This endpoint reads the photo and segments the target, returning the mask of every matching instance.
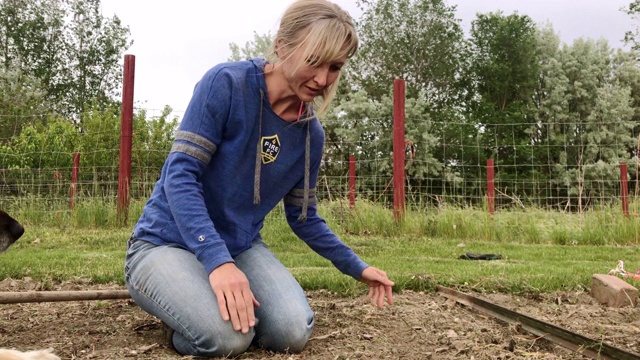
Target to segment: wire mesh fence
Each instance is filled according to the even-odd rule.
[[[532,208],[568,212],[597,211],[614,211],[623,213],[622,202],[625,188],[630,195],[632,205],[638,197],[638,177],[637,148],[627,142],[589,143],[576,142],[576,137],[566,135],[564,143],[539,136],[534,140],[530,134],[525,143],[515,135],[514,124],[491,124],[491,133],[463,122],[430,123],[428,136],[437,140],[428,144],[419,137],[425,134],[408,134],[405,143],[405,204],[410,209],[438,209],[449,207],[487,209],[488,200],[492,200],[496,211],[525,211]],[[0,142],[0,207],[28,206],[51,212],[65,210],[75,202],[98,201],[116,204],[118,186],[119,144],[119,111],[89,112],[77,123],[45,116],[0,114],[4,128]],[[367,119],[342,119],[338,122],[323,122],[326,132],[325,151],[317,186],[320,200],[348,200],[350,195],[349,157],[355,158],[355,199],[390,207],[393,203],[393,145],[390,119],[376,119],[376,123],[389,122],[388,129],[363,130],[355,135],[346,136],[340,130],[357,123],[366,123]],[[140,108],[135,110],[131,164],[130,195],[133,200],[144,201],[153,189],[173,140],[173,135],[179,123],[180,113]],[[80,156],[76,178],[72,179],[74,156]],[[408,123],[429,122],[427,118],[409,118]],[[489,183],[493,183],[495,199],[488,199]],[[489,158],[496,164],[492,169],[487,166]],[[532,131],[542,132],[541,126],[534,126]],[[630,213],[635,216],[637,212],[633,207]],[[495,178],[487,178],[492,171]],[[617,154],[607,157],[602,154]]]

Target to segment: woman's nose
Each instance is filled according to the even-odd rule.
[[[328,78],[329,71],[328,66],[322,66],[318,68],[317,68],[315,72],[314,81],[317,83],[319,87],[323,87],[327,86]]]

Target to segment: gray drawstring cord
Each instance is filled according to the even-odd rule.
[[[255,163],[254,180],[254,195],[253,204],[256,205],[260,204],[260,186],[261,164],[261,154],[262,146],[261,142],[263,110],[264,93],[262,89],[260,89],[260,97],[261,95],[260,104],[259,126],[257,147]]]
[[[309,202],[309,189],[310,167],[310,121],[308,120],[306,122],[307,129],[305,149],[305,160],[304,179],[303,202],[302,207],[302,211],[298,219],[299,221],[304,222],[307,220],[307,214]]]

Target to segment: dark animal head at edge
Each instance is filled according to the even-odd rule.
[[[24,227],[20,223],[14,219],[4,211],[0,210],[0,253],[4,251],[8,248],[23,235],[24,231]]]

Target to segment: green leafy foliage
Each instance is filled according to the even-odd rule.
[[[46,94],[39,80],[18,70],[4,70],[0,69],[0,115],[0,144],[6,142],[13,136],[20,133],[24,125],[33,122],[42,122],[48,111],[48,104],[45,98]]]
[[[80,154],[79,193],[87,197],[114,198],[117,191],[119,160],[121,116],[116,108],[84,112],[82,119],[83,127],[80,131],[74,124],[63,118],[50,117],[42,124],[35,123],[25,127],[21,133],[0,147],[0,169],[6,169],[2,171],[3,185],[7,188],[6,196],[22,196],[45,195],[53,200],[66,197],[69,190],[67,185],[70,180],[72,164],[75,152]],[[160,115],[149,117],[146,111],[141,111],[135,114],[133,122],[132,167],[132,184],[131,193],[133,197],[147,198],[170,149],[179,120],[171,116],[172,108],[166,107]]]
[[[401,77],[406,83],[406,170],[408,195],[412,204],[441,206],[443,201],[482,206],[485,192],[486,159],[495,159],[497,190],[503,194],[504,206],[534,204],[564,209],[579,210],[613,199],[604,195],[617,192],[620,161],[633,161],[635,142],[640,130],[640,73],[633,53],[620,50],[614,53],[605,40],[578,39],[571,44],[563,44],[550,24],[536,26],[527,15],[495,13],[477,14],[467,40],[455,15],[456,9],[439,0],[363,0],[358,3],[364,13],[357,23],[361,42],[360,52],[347,63],[333,108],[322,120],[326,133],[325,160],[321,172],[321,181],[336,194],[346,194],[348,184],[342,182],[349,157],[354,155],[358,162],[357,194],[375,201],[390,202],[392,173],[393,81]],[[233,43],[231,60],[260,56],[267,47],[270,36],[254,34],[254,39],[241,48]]]
[[[441,0],[359,0],[363,15],[357,22],[362,50],[347,63],[333,108],[322,119],[326,134],[325,155],[319,184],[332,191],[327,198],[344,196],[348,186],[344,181],[349,156],[357,157],[357,196],[387,204],[391,200],[393,116],[393,81],[400,77],[406,81],[405,119],[406,182],[409,200],[417,208],[454,202],[459,205],[486,206],[486,159],[495,159],[497,191],[503,195],[499,207],[535,205],[580,211],[611,202],[618,190],[619,162],[636,162],[640,127],[640,75],[636,51],[613,50],[605,40],[577,39],[571,44],[563,44],[550,24],[537,27],[527,15],[495,13],[477,14],[467,39],[455,14],[456,8]],[[81,192],[109,198],[116,192],[120,125],[118,103],[112,99],[120,80],[119,56],[130,44],[128,28],[117,19],[100,16],[99,1],[61,1],[13,0],[0,3],[0,167],[7,184],[31,184],[12,187],[11,194],[62,194],[69,189],[52,190],[59,180],[68,181],[73,153],[81,152]],[[140,109],[134,120],[131,194],[143,199],[153,186],[169,149],[177,122],[168,106],[160,115],[151,117]],[[267,55],[273,36],[256,34],[242,47],[232,42],[230,61]],[[628,8],[630,15],[639,13],[636,0]]]
[[[391,140],[393,136],[393,98],[385,94],[380,101],[372,100],[365,91],[359,91],[352,94],[349,98],[343,99],[336,104],[323,120],[327,138],[324,161],[323,174],[331,178],[340,175],[344,164],[352,154],[360,164],[367,164],[358,168],[358,192],[375,200],[372,196],[381,192],[386,187],[393,174],[393,144]],[[437,141],[432,131],[433,124],[428,117],[428,106],[423,98],[406,100],[406,138],[412,140],[407,148],[407,174],[412,185],[419,187],[421,179],[438,175],[442,170],[442,165],[433,155]],[[341,185],[333,182],[331,187],[338,187]]]
[[[636,24],[635,28],[629,30],[625,33],[624,40],[626,43],[631,45],[633,50],[636,52],[640,50],[640,27]],[[640,20],[640,0],[633,0],[627,7],[623,7],[621,10],[628,14],[633,19],[637,22]]]
[[[493,158],[499,170],[497,177],[503,187],[517,190],[517,184],[511,181],[517,175],[527,177],[530,170],[530,154],[528,150],[532,143],[531,135],[534,131],[536,122],[533,112],[532,101],[539,71],[539,64],[536,49],[536,27],[530,17],[514,14],[506,16],[498,13],[478,14],[472,25],[471,32],[472,54],[471,67],[474,80],[475,96],[471,104],[471,116],[480,134],[480,146],[484,149],[482,158]]]
[[[131,44],[128,27],[122,25],[118,17],[106,18],[101,15],[100,0],[55,0],[49,1],[27,0],[0,1],[0,70],[7,73],[18,72],[41,83],[37,89],[44,91],[45,97],[51,110],[80,122],[80,115],[88,109],[97,106],[105,109],[115,102],[114,97],[119,89],[121,78],[121,68],[120,63],[123,53]]]
[[[605,40],[590,40],[578,39],[571,45],[566,45],[561,48],[541,48],[544,58],[540,80],[536,94],[538,128],[533,143],[545,151],[536,152],[534,163],[549,163],[548,173],[542,174],[556,190],[548,196],[567,199],[563,203],[570,208],[582,208],[616,187],[620,163],[632,161],[636,125],[633,94],[637,94],[639,77],[629,57],[620,52],[616,56]],[[544,38],[548,39],[552,36],[547,32]]]
[[[245,43],[244,47],[241,48],[237,43],[230,43],[229,46],[231,51],[231,55],[228,59],[228,61],[235,61],[248,60],[254,58],[263,58],[267,57],[272,43],[272,36],[268,33],[264,35],[260,35],[256,32],[254,32],[254,39]]]
[[[362,46],[355,58],[351,74],[356,88],[365,90],[371,97],[378,100],[388,94],[395,79],[402,78],[407,82],[407,94],[409,98],[423,97],[430,107],[439,110],[456,103],[462,96],[459,86],[462,78],[466,48],[460,21],[455,18],[455,7],[451,7],[441,0],[380,0],[376,1],[358,1],[364,12],[357,24]]]

